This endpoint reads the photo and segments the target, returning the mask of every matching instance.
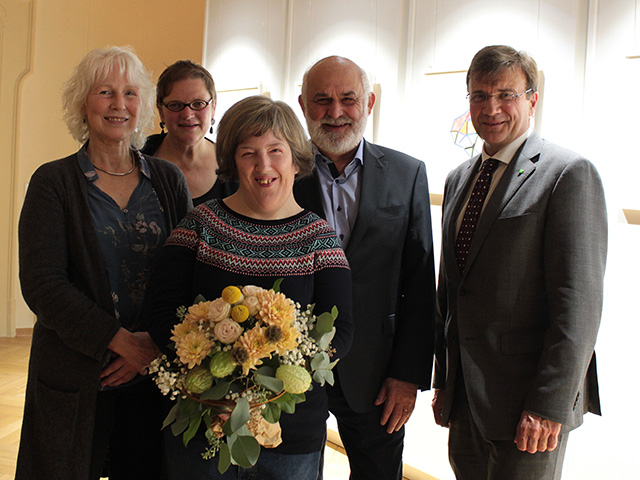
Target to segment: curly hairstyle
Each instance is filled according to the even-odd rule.
[[[138,87],[141,104],[138,119],[137,126],[130,139],[131,146],[137,149],[142,148],[151,129],[154,116],[154,105],[155,87],[152,81],[151,76],[130,46],[117,47],[114,46],[102,49],[95,49],[89,52],[77,66],[63,87],[62,99],[63,107],[63,117],[73,138],[83,144],[89,137],[89,132],[83,111],[83,107],[92,88],[107,78],[115,67],[126,76],[127,81]]]
[[[287,142],[291,149],[294,164],[298,169],[297,179],[309,175],[313,170],[315,163],[310,143],[303,128],[294,112],[285,102],[273,100],[264,96],[257,95],[245,98],[235,104],[225,113],[220,122],[217,135],[216,150],[218,165],[217,173],[222,181],[238,180],[238,172],[235,160],[235,156],[238,145],[247,138],[251,136],[260,136],[271,131],[275,136]]]

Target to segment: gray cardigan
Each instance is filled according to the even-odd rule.
[[[58,478],[67,480],[88,478],[91,453],[96,395],[100,373],[110,342],[121,325],[114,316],[113,301],[87,199],[87,182],[78,164],[77,154],[42,165],[32,176],[20,217],[19,240],[20,281],[24,299],[37,317],[33,335],[24,415],[16,479]],[[185,178],[177,167],[163,160],[145,156],[149,166],[152,184],[164,211],[169,233],[192,207]]]

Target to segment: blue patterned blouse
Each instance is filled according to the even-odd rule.
[[[102,258],[110,284],[116,317],[126,329],[134,330],[139,317],[151,271],[152,262],[157,249],[162,247],[168,234],[162,207],[152,186],[149,169],[144,157],[137,152],[140,169],[139,183],[130,197],[127,207],[123,209],[108,195],[95,185],[98,175],[87,154],[85,144],[78,153],[78,162],[88,182],[88,201],[102,254]]]

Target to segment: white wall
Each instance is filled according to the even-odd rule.
[[[638,182],[640,175],[636,117],[640,106],[640,59],[625,58],[640,51],[639,0],[461,0],[454,2],[439,0],[241,0],[209,0],[204,63],[212,71],[219,91],[255,87],[251,92],[266,91],[274,98],[287,101],[301,115],[297,102],[301,77],[308,66],[326,55],[345,55],[363,66],[380,86],[378,128],[368,130],[368,138],[426,161],[431,193],[442,193],[445,175],[468,155],[452,143],[449,131],[454,118],[466,111],[464,73],[434,74],[465,70],[475,52],[487,44],[507,44],[532,53],[545,77],[536,126],[545,138],[582,153],[593,161],[603,177],[610,217],[610,243],[603,319],[597,346],[604,417],[586,416],[585,425],[571,434],[565,465],[564,479],[634,478],[640,476],[635,456],[635,439],[631,435],[640,429],[634,403],[640,396],[640,385],[630,380],[637,376],[637,346],[640,330],[638,290],[640,266],[640,226],[625,223],[622,208],[640,209]],[[446,430],[434,426],[430,409],[431,392],[423,392],[407,430],[405,461],[443,480],[453,479],[446,457]],[[435,245],[439,247],[439,208],[433,209]],[[224,94],[229,99],[245,96],[248,91]]]

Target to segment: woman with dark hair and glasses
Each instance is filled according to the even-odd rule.
[[[216,198],[224,198],[234,193],[237,188],[235,182],[225,183],[218,180],[216,172],[218,165],[216,158],[215,144],[205,136],[207,132],[213,133],[214,116],[216,105],[216,94],[214,82],[210,74],[204,67],[189,60],[180,60],[166,68],[158,79],[156,105],[160,114],[162,133],[150,136],[142,152],[169,161],[179,167],[185,175],[194,205]]]

